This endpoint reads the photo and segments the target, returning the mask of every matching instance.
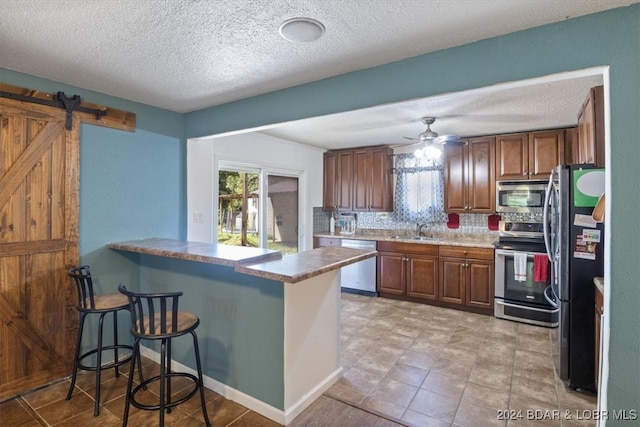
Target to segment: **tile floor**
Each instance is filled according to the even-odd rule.
[[[342,358],[345,371],[343,377],[324,394],[411,425],[476,427],[485,426],[594,426],[595,421],[585,420],[596,407],[595,394],[571,391],[556,377],[553,365],[550,329],[498,319],[493,317],[419,304],[342,293]],[[499,415],[513,416],[509,422]]]
[[[551,358],[551,339],[548,329],[426,305],[342,293],[342,357],[345,375],[293,422],[293,426],[389,426],[398,425],[421,426],[509,426],[593,426],[596,422],[574,419],[583,412],[595,409],[596,398],[593,394],[568,391],[555,375]],[[96,424],[103,426],[120,426],[126,385],[126,373],[119,378],[103,373],[102,398],[103,404],[99,418],[93,418],[94,376],[88,373],[79,376],[73,398],[64,401],[69,385],[68,379],[0,404],[0,426],[74,426]],[[207,410],[214,426],[277,426],[274,422],[207,389]],[[193,398],[167,415],[166,426],[203,426],[199,400]],[[153,426],[158,424],[158,412],[141,411],[131,407],[129,426]],[[157,369],[157,364],[145,359],[145,372]],[[516,416],[509,421],[499,419],[500,414]],[[543,415],[560,419],[538,419]],[[573,419],[564,418],[569,413]]]

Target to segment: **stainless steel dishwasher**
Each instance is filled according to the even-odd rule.
[[[344,291],[373,296],[377,295],[376,286],[377,257],[373,257],[341,268],[340,277],[342,290]],[[377,241],[343,239],[341,243],[342,247],[352,248],[366,250],[377,250]]]

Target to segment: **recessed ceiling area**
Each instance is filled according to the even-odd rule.
[[[404,137],[416,138],[426,127],[421,120],[423,116],[437,117],[431,129],[441,135],[453,133],[466,137],[576,126],[577,115],[591,87],[603,84],[603,75],[595,70],[560,76],[551,76],[530,81],[516,82],[403,102],[291,122],[259,130],[264,134],[326,149],[335,149],[374,145],[404,146],[413,144]]]

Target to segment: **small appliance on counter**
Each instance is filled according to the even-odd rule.
[[[355,234],[356,230],[356,223],[357,223],[355,214],[340,214],[336,222],[336,227],[341,235],[351,235]]]

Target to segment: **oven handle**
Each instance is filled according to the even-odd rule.
[[[513,256],[515,253],[519,253],[523,252],[526,253],[528,258],[532,258],[533,256],[537,254],[541,254],[542,253],[535,252],[517,251],[500,249],[496,249],[495,251],[495,255],[509,256]]]
[[[559,311],[559,308],[555,308],[558,306],[554,306],[554,310],[550,310],[537,308],[529,306],[526,306],[527,311],[528,310],[537,311],[547,313],[554,313]],[[525,306],[513,304],[509,303],[499,300],[495,300],[495,304],[502,305],[514,308],[521,308],[525,307]]]
[[[543,294],[548,303],[554,307],[555,308],[559,309],[559,304],[555,296],[549,296],[549,291],[553,293],[553,290],[551,286],[547,286],[543,292]]]

